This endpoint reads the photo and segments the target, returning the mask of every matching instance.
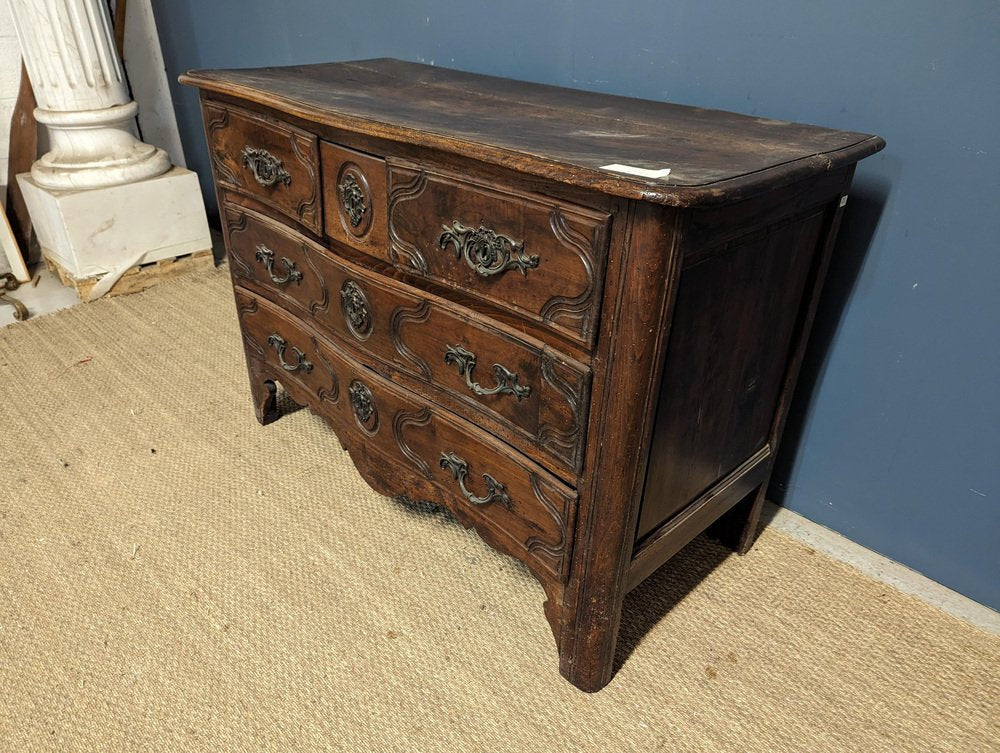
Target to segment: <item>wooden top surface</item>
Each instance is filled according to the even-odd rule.
[[[388,59],[255,69],[192,71],[180,77],[180,82],[260,103],[309,120],[368,135],[452,151],[520,171],[621,196],[677,206],[709,204],[743,198],[806,176],[850,164],[881,149],[885,142],[877,136],[759,118],[727,112],[535,84]],[[628,176],[600,168],[613,163],[657,170],[670,168],[669,177],[658,179]]]

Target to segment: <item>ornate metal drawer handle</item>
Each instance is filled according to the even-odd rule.
[[[508,236],[500,234],[482,225],[477,229],[467,227],[457,220],[453,220],[452,227],[442,226],[444,230],[439,239],[439,247],[445,251],[449,245],[454,246],[456,258],[464,258],[467,264],[481,276],[488,277],[501,274],[511,269],[516,269],[526,276],[527,270],[538,267],[540,258],[536,255],[524,255],[524,242],[518,242]]]
[[[293,281],[300,284],[303,277],[302,273],[295,268],[295,264],[286,257],[282,257],[281,262],[285,267],[286,273],[282,278],[275,275],[273,270],[274,258],[274,251],[262,244],[258,244],[255,255],[257,260],[265,265],[271,279],[275,284],[282,285]]]
[[[530,395],[531,390],[530,386],[517,384],[519,376],[498,363],[492,364],[497,383],[494,387],[487,389],[472,380],[472,373],[477,364],[477,359],[475,354],[459,346],[447,345],[444,360],[446,364],[453,364],[457,366],[459,374],[465,376],[466,384],[472,392],[478,395],[513,394],[519,402]]]
[[[450,471],[454,479],[458,481],[462,492],[466,499],[473,505],[483,505],[496,501],[510,510],[512,503],[505,486],[485,472],[482,476],[487,488],[487,495],[483,497],[476,497],[466,488],[465,483],[468,473],[468,465],[466,461],[451,452],[442,452],[440,459],[440,467]]]
[[[294,346],[289,346],[284,339],[279,335],[274,333],[269,336],[267,341],[270,346],[274,347],[277,352],[279,361],[283,369],[289,372],[294,372],[300,369],[307,373],[312,370],[313,364],[306,359],[304,353]],[[289,347],[296,357],[296,361],[293,365],[285,362],[284,355],[286,347]]]
[[[264,149],[252,147],[248,145],[242,149],[242,164],[251,170],[254,178],[261,186],[270,187],[278,183],[288,186],[291,181],[291,176],[283,167],[283,162]]]

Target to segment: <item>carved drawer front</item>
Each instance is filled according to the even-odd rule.
[[[227,204],[223,204],[223,225],[232,273],[238,280],[255,284],[264,290],[272,299],[296,306],[306,312],[313,313],[327,310],[330,305],[329,287],[323,276],[325,270],[318,264],[319,246],[288,227],[254,212]]]
[[[320,220],[317,137],[296,127],[236,108],[205,101],[203,108],[210,153],[217,183],[222,186],[236,189],[287,215],[317,233],[321,232]]]
[[[226,205],[224,218],[233,275],[243,284],[255,287],[273,300],[294,306],[299,316],[311,316],[316,323],[339,336],[342,341],[427,384],[444,406],[474,421],[491,420],[507,440],[532,457],[557,469],[565,477],[574,477],[581,467],[587,417],[590,370],[584,365],[535,340],[453,304],[340,259],[298,233],[252,211]]]
[[[558,330],[588,346],[596,331],[611,216],[543,196],[498,188],[463,177],[389,159],[389,260],[395,265],[471,293],[504,308]]]
[[[443,502],[467,525],[474,525],[485,538],[536,569],[564,581],[567,573],[577,494],[535,463],[464,420],[385,379],[358,363],[334,342],[312,332],[308,326],[267,301],[237,287],[236,298],[247,355],[263,364],[264,373],[281,383],[295,400],[311,407],[330,422],[364,475],[377,478],[380,487]]]
[[[324,227],[326,235],[340,242],[365,251],[378,253],[387,246],[386,199],[386,166],[384,160],[326,142],[320,141],[320,151],[323,179],[324,207]]]

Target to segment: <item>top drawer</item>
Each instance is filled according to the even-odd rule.
[[[203,108],[206,134],[217,184],[243,192],[299,222],[317,234],[321,232],[320,218],[317,137],[296,127],[241,109],[205,101]]]
[[[476,296],[552,328],[589,347],[596,329],[610,229],[610,215],[570,204],[549,197],[480,183],[462,176],[390,159],[388,175],[388,212],[389,256],[392,263]]]

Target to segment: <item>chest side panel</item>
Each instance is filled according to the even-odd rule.
[[[812,265],[824,238],[831,206],[822,205],[733,240],[682,271],[664,367],[645,490],[637,533],[639,538],[651,532],[766,444],[775,414],[800,308]]]

